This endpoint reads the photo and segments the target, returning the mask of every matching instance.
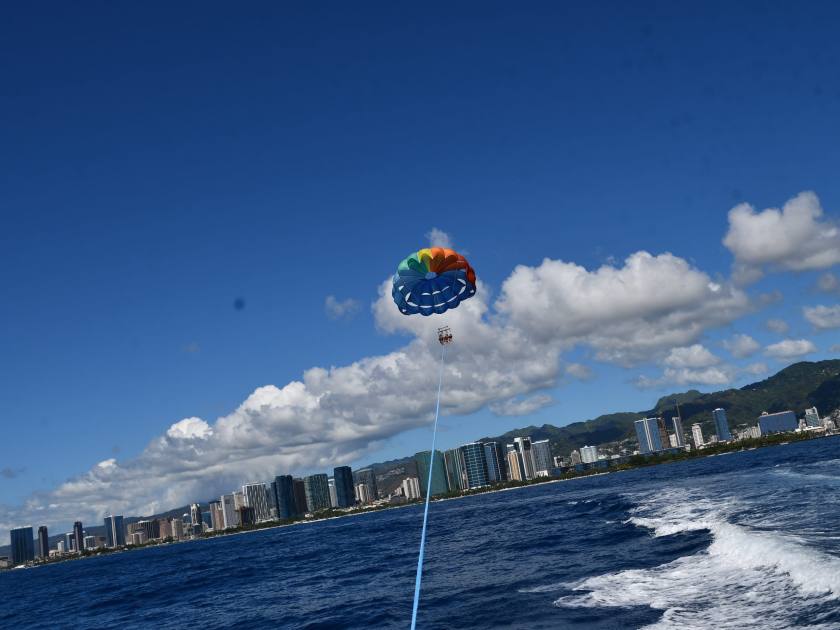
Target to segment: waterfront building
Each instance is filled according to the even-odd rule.
[[[291,475],[275,476],[275,480],[272,484],[272,488],[275,495],[275,501],[277,505],[278,514],[278,518],[287,520],[292,519],[298,516],[302,513],[297,508],[294,492],[294,481]]]
[[[110,515],[105,517],[104,523],[106,542],[107,547],[111,548],[122,547],[126,544],[124,524],[123,516],[119,515]]]
[[[425,451],[416,453],[414,458],[418,474],[421,497],[425,497],[429,482],[429,468],[432,467],[431,492],[431,496],[437,496],[447,494],[449,489],[446,472],[446,467],[444,455],[441,451],[435,449],[433,463],[431,451]]]
[[[305,488],[304,480],[296,477],[293,481],[294,498],[296,509],[298,515],[304,515],[307,511]]]
[[[84,536],[83,547],[86,550],[92,550],[96,549],[97,544],[95,536]]]
[[[525,479],[524,472],[521,466],[520,459],[516,451],[511,449],[506,453],[509,475],[509,479],[516,481],[524,481]]]
[[[220,531],[224,529],[224,516],[221,501],[212,501],[209,503],[211,522],[211,528],[215,531]]]
[[[719,441],[728,441],[732,440],[732,436],[729,427],[726,412],[723,408],[717,408],[713,410],[713,416],[717,434]]]
[[[535,464],[532,451],[532,446],[530,437],[516,437],[511,444],[506,445],[507,452],[515,452],[517,456],[520,470],[525,480],[533,479],[535,475]]]
[[[705,443],[700,423],[694,423],[691,428],[692,432],[692,438],[694,442],[695,448],[699,448],[705,445]]]
[[[201,527],[203,523],[201,514],[202,512],[200,504],[196,503],[190,505],[190,520],[192,525]]]
[[[42,560],[48,558],[50,553],[48,530],[47,526],[43,525],[38,527],[37,544],[37,551],[38,555]]]
[[[334,467],[335,502],[335,506],[339,508],[349,508],[354,506],[355,502],[354,484],[352,470],[349,466]]]
[[[538,477],[545,477],[550,476],[552,467],[552,461],[550,443],[548,439],[531,442],[531,449],[534,465],[534,475]]]
[[[369,501],[376,501],[379,497],[375,471],[371,468],[357,470],[354,474],[354,484],[365,483],[368,487],[368,496],[370,497]]]
[[[493,441],[484,443],[485,453],[485,458],[487,462],[489,482],[493,483],[500,483],[506,481],[508,478],[505,451],[501,443]]]
[[[83,526],[81,521],[75,521],[73,527],[74,540],[76,547],[76,551],[80,553],[84,550],[84,533]]]
[[[575,466],[582,463],[582,459],[580,454],[578,450],[573,450],[570,454],[570,462],[571,466]]]
[[[131,544],[135,546],[145,544],[148,540],[145,532],[141,530],[140,531],[136,531],[131,534]]]
[[[822,425],[819,414],[816,407],[812,407],[805,410],[805,422],[808,427],[821,427]]]
[[[358,502],[363,505],[370,503],[372,499],[370,495],[368,484],[360,483],[355,486],[355,495]]]
[[[334,477],[328,477],[328,483],[329,499],[331,508],[337,507],[337,494],[336,496]]]
[[[674,440],[672,445],[679,448],[683,448],[685,444],[684,432],[681,419],[679,416],[676,416],[671,418]]]
[[[644,455],[657,452],[662,450],[662,439],[659,426],[659,418],[652,417],[636,420],[634,423],[637,436],[639,443],[639,450],[640,454]]]
[[[269,520],[270,514],[266,489],[264,483],[243,484],[242,491],[245,506],[253,508],[256,522],[261,522]]]
[[[184,524],[182,519],[175,517],[170,520],[171,531],[172,529],[172,535],[174,540],[184,540]]]
[[[235,498],[234,494],[225,494],[227,495],[222,495],[220,499],[223,519],[223,527],[226,529],[231,529],[239,526],[239,522]]]
[[[256,511],[254,507],[248,506],[243,506],[238,508],[237,512],[240,524],[243,526],[253,525],[257,522],[256,517]]]
[[[59,540],[57,543],[56,547],[56,551],[60,554],[62,554],[66,553],[66,544],[64,540]]]
[[[448,487],[453,491],[463,490],[467,487],[464,467],[463,456],[460,449],[450,449],[444,452],[444,456],[447,479]]]
[[[758,425],[762,436],[777,433],[794,431],[798,425],[795,413],[791,410],[771,414],[763,413],[758,420]]]
[[[660,450],[666,450],[670,448],[670,442],[666,424],[664,417],[658,416],[656,419],[660,441]]]
[[[167,539],[174,538],[172,530],[172,526],[170,521],[165,518],[157,519],[157,525],[158,535],[161,540],[165,540]]]
[[[305,491],[306,495],[307,511],[314,513],[320,511],[330,509],[330,504],[328,478],[326,474],[321,473],[319,474],[311,475],[304,478]]]
[[[483,444],[479,442],[472,442],[464,445],[460,447],[462,458],[464,463],[468,489],[483,487],[489,485]]]
[[[582,463],[593,463],[597,461],[599,456],[597,446],[583,446],[580,450],[580,458]]]
[[[401,486],[403,494],[408,500],[421,498],[421,488],[419,479],[416,477],[407,477],[402,481]]]
[[[64,534],[65,538],[65,546],[68,553],[77,551],[75,544],[75,536],[72,532],[68,532]]]
[[[14,567],[34,561],[35,553],[35,548],[32,525],[10,529],[11,562]]]

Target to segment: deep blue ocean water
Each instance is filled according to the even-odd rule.
[[[432,504],[418,628],[535,628],[608,629],[651,628],[807,628],[840,629],[840,436]],[[4,628],[228,628],[408,628],[422,513],[418,506],[377,513],[166,546],[0,574],[0,625]]]

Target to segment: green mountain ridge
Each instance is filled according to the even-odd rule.
[[[769,378],[742,387],[704,394],[696,390],[673,394],[660,398],[652,409],[635,412],[622,412],[603,415],[590,420],[576,422],[560,427],[549,424],[514,429],[498,436],[483,438],[479,441],[508,441],[515,436],[530,435],[533,440],[550,439],[553,453],[566,455],[573,449],[586,445],[597,445],[635,437],[633,422],[639,418],[662,415],[668,418],[677,415],[674,400],[678,401],[685,431],[694,423],[702,423],[705,435],[714,432],[711,410],[720,407],[726,410],[730,426],[754,425],[761,413],[791,410],[802,416],[806,407],[816,406],[823,415],[840,407],[840,360],[826,360],[817,362],[799,362],[788,366]]]

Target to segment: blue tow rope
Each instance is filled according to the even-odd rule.
[[[411,630],[415,630],[421,585],[427,523],[431,492],[431,484],[434,462],[437,423],[439,415],[444,361],[445,345],[442,345],[441,357],[439,371],[439,380],[436,405],[432,444],[430,458],[424,512],[420,546],[415,582],[414,597],[411,626]]]

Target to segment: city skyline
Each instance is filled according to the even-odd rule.
[[[14,565],[52,557],[51,550],[59,555],[107,548],[111,549],[169,539],[177,541],[198,536],[207,531],[215,532],[268,522],[297,519],[329,510],[353,508],[402,495],[404,501],[425,497],[430,458],[434,456],[436,464],[431,491],[432,497],[486,488],[503,482],[555,478],[570,470],[580,471],[625,463],[630,455],[648,456],[694,449],[698,450],[719,444],[787,432],[816,430],[835,433],[840,423],[840,407],[823,418],[816,407],[805,408],[801,421],[793,411],[760,414],[754,424],[732,434],[725,410],[717,407],[711,411],[711,421],[716,433],[704,437],[699,422],[691,426],[692,444],[687,444],[681,418],[673,416],[670,431],[662,415],[634,421],[637,448],[631,452],[625,447],[604,452],[605,444],[573,448],[569,456],[553,455],[549,439],[533,441],[530,436],[517,436],[503,446],[495,440],[468,443],[444,452],[439,450],[418,452],[413,457],[417,475],[406,474],[395,492],[383,498],[377,489],[376,477],[371,467],[354,471],[348,466],[335,467],[331,478],[324,472],[299,478],[288,475],[275,476],[274,481],[246,483],[232,493],[208,502],[208,511],[203,511],[200,503],[193,503],[182,518],[141,518],[125,524],[123,515],[109,515],[104,518],[105,536],[86,535],[81,521],[75,521],[71,532],[66,532],[54,551],[50,547],[47,525],[40,525],[33,541],[33,525],[23,525],[10,529],[11,559]]]
[[[291,16],[272,6],[259,18],[210,10],[200,26],[185,7],[171,8],[171,23],[185,26],[150,40],[124,31],[160,32],[161,20],[135,7],[120,21],[106,12],[57,7],[49,25],[30,7],[18,5],[2,26],[16,97],[0,103],[4,143],[4,305],[0,335],[0,428],[12,441],[0,464],[0,529],[44,516],[59,523],[114,513],[154,513],[166,503],[220,495],[240,481],[296,469],[306,476],[328,465],[356,466],[422,450],[433,410],[434,325],[451,325],[455,338],[444,385],[440,445],[444,450],[483,435],[499,435],[522,425],[564,424],[617,409],[644,409],[649,398],[697,387],[705,391],[749,383],[796,359],[837,357],[840,184],[834,171],[838,122],[832,85],[839,45],[830,34],[834,11],[815,10],[773,19],[743,6],[704,15],[677,9],[663,22],[643,11],[620,14],[583,6],[544,6],[483,15],[459,6],[443,21],[412,7],[408,22],[429,37],[416,38],[395,15],[341,16],[370,26],[378,37],[347,40],[352,29],[306,11]],[[448,316],[420,322],[401,316],[383,287],[400,259],[430,243],[467,251],[480,281],[477,296]],[[229,32],[230,53],[220,57],[217,32]],[[744,36],[742,25],[759,19],[761,36]],[[337,251],[354,260],[351,272],[339,271]],[[220,76],[237,76],[235,89],[220,91]]]

